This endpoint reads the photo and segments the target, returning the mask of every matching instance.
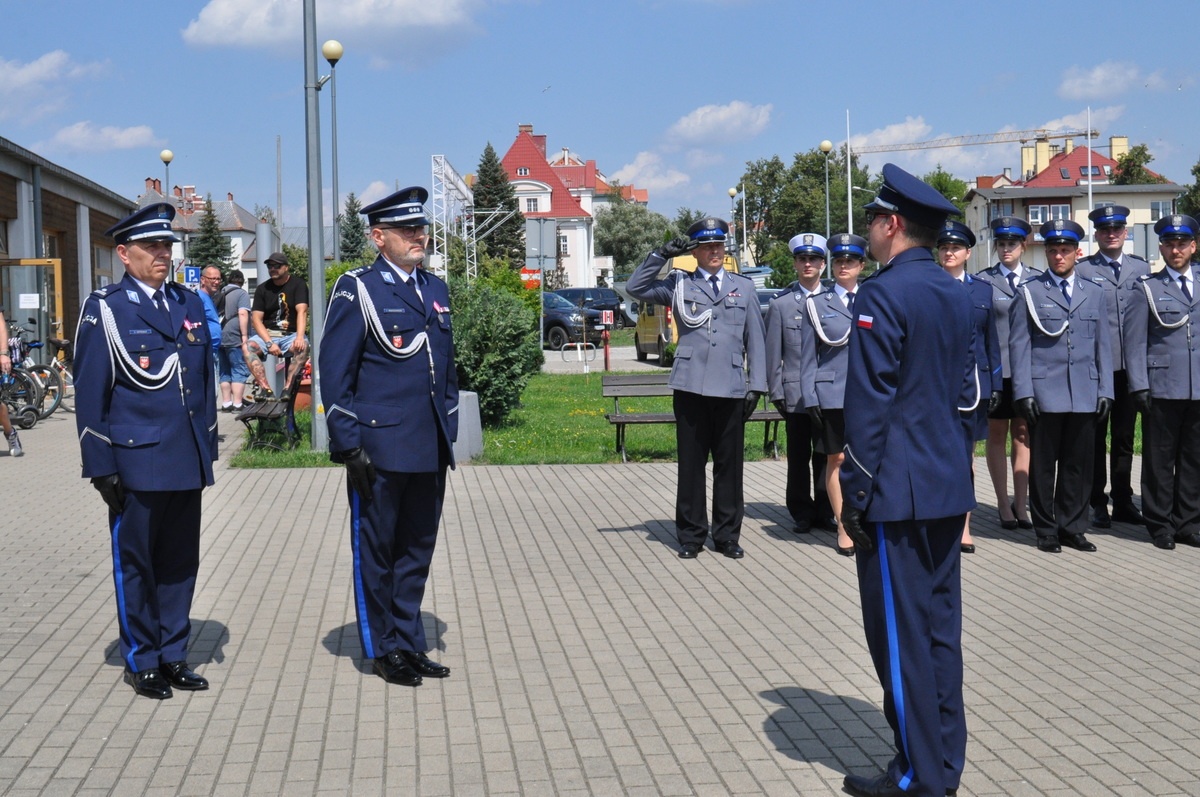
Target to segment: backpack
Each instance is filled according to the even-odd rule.
[[[231,317],[230,312],[229,302],[231,295],[237,289],[241,287],[231,283],[224,286],[214,298],[214,304],[217,308],[219,320],[222,327],[226,324],[227,320]],[[236,316],[236,304],[232,309]]]

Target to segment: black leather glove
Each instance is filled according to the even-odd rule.
[[[1111,411],[1113,400],[1102,396],[1098,398],[1096,414],[1097,420],[1099,423],[1105,421],[1108,417]]]
[[[752,414],[756,409],[763,394],[757,391],[749,391],[746,395],[744,401],[743,418],[743,422],[748,422]]]
[[[123,508],[125,493],[120,475],[115,473],[107,476],[91,478],[91,483],[99,493],[111,512],[118,515],[123,512]]]
[[[360,447],[341,452],[340,456],[345,465],[349,483],[362,500],[370,500],[372,493],[371,487],[376,476],[376,470],[369,456]]]
[[[820,426],[823,425],[823,414],[821,408],[816,405],[807,408],[807,412],[813,423]]]
[[[989,415],[995,413],[999,408],[1002,402],[1003,396],[1003,391],[993,391],[989,399],[987,411]]]
[[[771,403],[777,411],[781,414],[786,414],[787,412],[786,400],[782,399],[772,400]]]
[[[1150,410],[1151,404],[1151,398],[1149,389],[1135,391],[1130,394],[1132,403],[1136,410],[1144,414]]]
[[[695,249],[698,243],[685,237],[676,237],[658,248],[654,251],[665,259],[669,259],[683,255],[688,253]]]
[[[852,506],[847,503],[843,507],[840,520],[842,528],[854,543],[855,547],[865,552],[869,552],[875,549],[875,541],[863,527],[863,523],[865,515],[863,511]]]
[[[1031,427],[1037,423],[1040,412],[1036,399],[1032,397],[1027,398],[1018,399],[1013,403],[1017,414],[1024,418]]]

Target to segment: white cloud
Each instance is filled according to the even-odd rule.
[[[1091,113],[1091,120],[1092,128],[1102,132],[1108,128],[1122,116],[1125,110],[1125,105],[1118,105],[1101,108],[1092,108]],[[1088,124],[1088,113],[1086,109],[1077,113],[1063,116],[1046,122],[1042,127],[1051,130],[1056,130],[1066,128],[1085,130]]]
[[[1112,98],[1140,85],[1144,88],[1160,91],[1168,87],[1160,71],[1145,75],[1135,63],[1124,61],[1108,61],[1087,69],[1077,66],[1073,66],[1064,72],[1062,81],[1057,91],[1058,95],[1068,100],[1082,100],[1102,98]]]
[[[393,46],[410,47],[428,35],[430,30],[462,33],[462,28],[472,26],[470,12],[481,4],[480,0],[340,0],[336,3],[321,3],[317,12],[317,24],[321,39],[337,38],[345,44],[364,41],[391,42]],[[269,0],[248,4],[242,0],[210,0],[181,33],[185,43],[197,47],[259,48],[264,47],[299,47],[302,41],[303,25],[302,4],[296,0]]]
[[[667,132],[667,138],[678,143],[699,145],[710,144],[726,144],[750,139],[762,132],[769,123],[773,108],[771,104],[753,106],[743,101],[737,100],[725,105],[708,105],[700,107],[678,120]]]
[[[927,140],[931,138],[932,127],[927,124],[922,117],[906,117],[905,121],[880,128],[865,134],[851,135],[850,142],[852,150],[857,150],[870,146],[881,146],[899,144]]]
[[[357,195],[361,205],[365,207],[393,193],[396,189],[389,186],[389,184],[382,181],[373,181],[369,186]]]
[[[61,151],[96,152],[152,146],[156,147],[165,145],[165,140],[157,138],[150,127],[145,125],[122,128],[111,126],[98,127],[89,121],[83,121],[61,129],[49,140],[38,144],[34,148]]]
[[[61,109],[69,98],[69,92],[65,84],[86,79],[103,73],[107,68],[107,62],[80,63],[73,61],[67,52],[55,50],[27,63],[0,59],[0,120],[11,118],[27,121],[41,117]]]
[[[686,154],[686,160],[688,168],[694,170],[704,169],[719,164],[724,163],[726,159],[723,153],[702,149],[691,149]]]
[[[675,169],[663,165],[661,157],[653,152],[640,152],[632,163],[624,166],[612,175],[613,179],[625,184],[652,191],[668,190],[682,186],[689,182],[689,176]]]

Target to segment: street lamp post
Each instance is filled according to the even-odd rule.
[[[727,190],[731,200],[731,215],[730,219],[731,229],[735,232],[731,237],[731,251],[737,260],[738,251],[736,231],[736,198],[738,191],[736,187],[732,187]]]
[[[338,156],[336,110],[336,64],[342,57],[344,53],[343,46],[337,40],[328,40],[322,46],[322,54],[330,65],[331,69],[331,131],[332,165],[333,219],[333,256],[335,260],[340,262],[341,258],[340,249],[340,225],[339,221],[341,207],[338,186]]]
[[[311,439],[313,451],[328,451],[329,438],[324,408],[320,398],[320,372],[319,368],[321,336],[325,320],[325,266],[323,254],[323,236],[319,110],[317,93],[320,88],[318,78],[315,9],[317,0],[303,0],[303,33],[305,109],[306,166],[309,266],[312,334],[309,339],[312,368],[311,392],[314,402]]]
[[[831,233],[829,171],[829,156],[834,144],[829,140],[821,140],[819,147],[820,151],[825,154],[825,193],[826,239],[829,239]],[[830,265],[827,257],[826,273],[826,277],[831,276]]]
[[[169,165],[174,157],[172,150],[165,149],[160,152],[160,158],[164,164],[165,170],[165,181],[163,187],[163,195],[164,197],[168,196],[168,191],[170,191],[169,170]]]

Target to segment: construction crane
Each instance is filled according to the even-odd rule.
[[[1034,129],[986,134],[949,137],[920,142],[859,147],[852,147],[852,151],[856,154],[897,151],[903,151],[950,147],[972,146],[992,144],[1019,143],[1024,144],[1030,141],[1081,137],[1096,138],[1100,135],[1097,130],[1065,129],[1058,130]]]

